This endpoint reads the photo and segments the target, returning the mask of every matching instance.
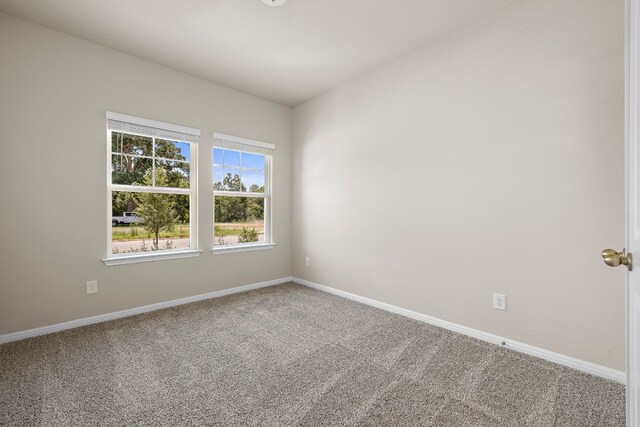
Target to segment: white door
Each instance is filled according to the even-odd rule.
[[[627,168],[626,172],[627,188],[626,212],[627,216],[626,233],[626,246],[631,254],[637,258],[630,264],[634,267],[627,275],[627,361],[626,365],[627,377],[627,426],[640,426],[640,262],[640,204],[640,136],[639,132],[640,116],[640,68],[638,62],[640,58],[640,17],[639,12],[640,0],[627,0],[626,18],[627,22],[626,53],[626,156]]]
[[[625,74],[626,78],[625,91],[626,96],[625,121],[626,148],[625,152],[626,164],[626,235],[625,239],[629,254],[606,248],[602,253],[605,263],[614,267],[625,266],[628,270],[626,277],[626,345],[627,350],[626,361],[627,383],[627,425],[633,427],[640,426],[640,229],[640,64],[640,0],[626,0],[626,31]]]

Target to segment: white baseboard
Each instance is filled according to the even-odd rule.
[[[502,345],[513,350],[566,366],[587,373],[615,381],[624,384],[626,380],[625,373],[609,368],[505,338],[423,314],[357,295],[295,277],[284,278],[256,283],[184,298],[119,311],[17,332],[0,335],[0,344],[61,331],[158,310],[190,303],[276,285],[292,281],[316,289],[375,307],[384,310],[482,340],[497,345]]]
[[[626,380],[626,374],[620,371],[543,349],[457,324],[378,301],[295,277],[293,281],[300,284],[378,308],[387,311],[472,337],[494,344],[504,346],[513,350],[565,366],[590,374],[625,384]]]
[[[246,285],[183,298],[124,310],[70,321],[42,327],[1,335],[0,336],[0,344],[6,343],[65,330],[112,320],[186,304],[210,299],[276,285],[293,281],[293,277],[287,277],[278,279]]]

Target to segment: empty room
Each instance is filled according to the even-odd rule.
[[[0,0],[0,426],[640,426],[640,0],[111,0]]]

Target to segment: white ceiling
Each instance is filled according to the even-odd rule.
[[[0,10],[19,17],[231,87],[284,104],[292,106],[309,99],[361,74],[497,11],[515,0],[290,0],[281,7],[270,7],[257,0],[0,0]]]

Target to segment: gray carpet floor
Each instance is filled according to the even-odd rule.
[[[291,283],[57,333],[0,346],[0,426],[234,426],[238,425],[349,426],[624,426],[624,386],[306,287]]]

